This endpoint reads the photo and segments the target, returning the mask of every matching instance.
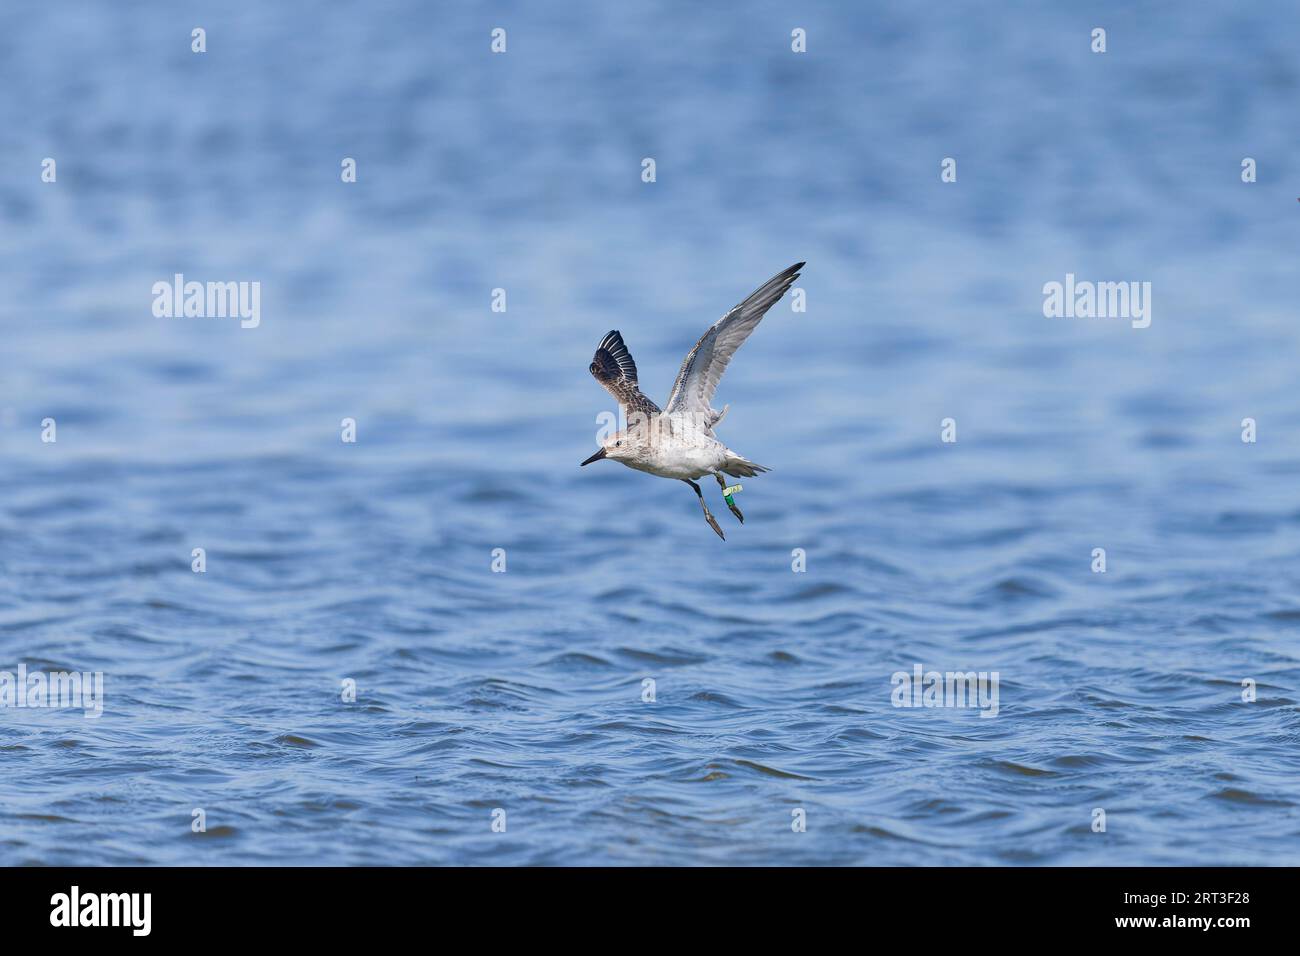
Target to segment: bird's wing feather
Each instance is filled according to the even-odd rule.
[[[599,345],[589,369],[598,382],[625,408],[625,415],[630,419],[635,411],[647,415],[659,414],[660,408],[640,391],[635,363],[618,330],[610,330]]]
[[[806,263],[800,262],[789,267],[769,280],[727,313],[706,332],[684,360],[666,405],[669,414],[689,413],[704,416],[710,421],[710,427],[720,419],[720,414],[712,409],[711,404],[718,384],[734,353],[745,341],[771,306],[781,298],[799,276],[799,271]]]

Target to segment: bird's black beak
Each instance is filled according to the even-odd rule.
[[[606,457],[606,450],[603,448],[597,452],[580,464],[580,467],[584,466]]]

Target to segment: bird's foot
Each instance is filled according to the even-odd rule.
[[[708,508],[701,490],[697,483],[688,479],[680,479],[688,484],[696,494],[706,520],[719,537],[725,541],[725,535]]]
[[[724,500],[729,509],[738,520],[743,524],[744,520],[743,514],[734,502],[734,494],[742,490],[742,486],[738,485],[728,487],[722,475],[715,473],[714,476],[718,483],[723,494]]]

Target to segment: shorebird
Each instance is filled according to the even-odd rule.
[[[799,261],[767,281],[709,328],[684,360],[663,411],[640,390],[635,363],[618,330],[611,330],[602,340],[588,369],[621,405],[629,426],[611,435],[599,450],[580,464],[584,466],[601,459],[609,459],[650,474],[683,481],[692,487],[701,505],[706,521],[724,541],[726,537],[709,509],[696,479],[709,474],[716,478],[730,511],[743,523],[744,517],[732,498],[740,486],[728,487],[724,474],[739,479],[771,470],[736,454],[717,438],[713,430],[730,408],[726,404],[720,413],[712,408],[713,395],[730,360],[774,303],[791,287],[805,263]]]

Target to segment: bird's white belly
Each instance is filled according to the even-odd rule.
[[[672,478],[694,479],[718,470],[726,461],[726,447],[716,440],[703,435],[691,436],[692,440],[671,440],[657,442],[636,460],[626,462],[630,467],[663,477]]]

